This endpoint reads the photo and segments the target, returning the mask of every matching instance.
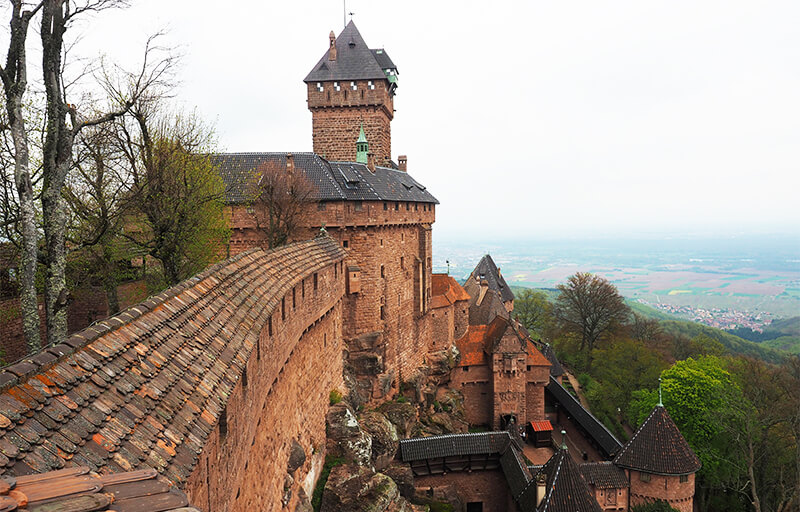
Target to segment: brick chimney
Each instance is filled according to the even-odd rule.
[[[375,157],[374,153],[370,152],[367,156],[367,166],[370,171],[374,173],[375,171]]]
[[[336,40],[335,34],[332,30],[329,35],[329,39],[330,43],[328,61],[336,61],[337,57],[337,52],[335,44]]]
[[[290,152],[286,154],[287,167],[287,171],[290,173],[294,171],[294,161],[293,154]]]
[[[479,306],[481,305],[489,288],[487,279],[480,279],[480,290],[478,300],[476,301],[476,305]]]
[[[399,156],[398,157],[399,169],[404,172],[407,172],[407,156],[405,155],[401,155]]]

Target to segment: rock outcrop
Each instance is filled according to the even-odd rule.
[[[342,465],[333,468],[325,486],[321,504],[321,512],[411,512],[412,506],[400,493],[396,484],[389,476],[381,473],[376,473],[365,467],[354,465]]]
[[[347,402],[341,402],[330,407],[326,416],[327,442],[328,453],[342,457],[348,462],[371,467],[372,439],[360,426],[352,409]]]

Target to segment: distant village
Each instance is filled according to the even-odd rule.
[[[693,321],[724,330],[733,330],[741,328],[750,329],[755,332],[761,332],[774,321],[773,315],[768,312],[751,313],[727,308],[704,308],[682,305],[680,306],[661,302],[651,303],[640,299],[639,302],[675,316]]]

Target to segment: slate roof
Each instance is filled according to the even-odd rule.
[[[510,318],[509,314],[497,293],[487,292],[480,304],[476,304],[480,291],[478,286],[473,284],[468,280],[463,287],[469,292],[471,296],[469,311],[469,323],[472,325],[488,324],[497,317]]]
[[[701,468],[701,462],[682,435],[664,407],[656,406],[649,416],[634,434],[630,440],[615,457],[614,463],[622,467],[653,474],[670,475],[685,475],[694,473]]]
[[[506,302],[514,300],[514,296],[512,291],[499,271],[491,256],[488,254],[482,257],[471,274],[469,280],[475,281],[476,277],[480,279],[486,279],[490,289],[500,294],[502,301]]]
[[[406,172],[386,167],[376,167],[374,173],[369,170],[365,164],[350,162],[330,162],[315,153],[292,153],[295,169],[300,170],[317,191],[315,199],[321,201],[357,200],[418,202],[439,204],[436,198],[422,185]],[[249,201],[253,194],[248,190],[256,184],[256,175],[263,166],[276,166],[280,169],[285,169],[287,165],[287,152],[274,153],[222,153],[209,156],[212,162],[216,166],[225,186],[225,201],[229,204],[240,204]]]
[[[379,50],[383,53],[377,54],[378,50],[370,50],[355,25],[351,20],[336,39],[335,43],[337,54],[335,61],[329,60],[329,50],[327,50],[305,78],[304,82],[318,82],[340,80],[355,80],[386,79],[385,69],[390,69],[396,71],[396,67],[384,50]]]
[[[559,449],[545,464],[540,471],[546,478],[547,487],[545,496],[538,508],[527,510],[536,510],[540,512],[601,512],[601,509],[582,476],[579,468],[566,449]],[[531,488],[536,486],[531,484]]]
[[[118,512],[200,512],[195,508],[191,508],[185,494],[175,488],[162,476],[152,469],[106,475],[91,473],[88,467],[76,467],[35,475],[0,478],[0,511],[61,512],[88,512],[112,510]]]
[[[622,447],[621,443],[615,437],[603,424],[581,405],[579,401],[570,393],[551,375],[549,384],[546,389],[574,420],[578,423],[606,454],[613,455],[617,453]]]
[[[19,476],[81,465],[102,474],[152,467],[177,485],[188,479],[258,339],[259,330],[251,327],[263,325],[282,298],[304,275],[345,258],[344,250],[330,237],[323,236],[268,252],[256,248],[215,265],[194,277],[111,318],[71,336],[64,344],[58,345],[0,371],[0,475]]]
[[[549,343],[545,343],[544,345],[539,347],[539,349],[542,354],[551,364],[550,372],[551,376],[557,377],[563,375],[564,371],[552,347]]]
[[[400,440],[400,447],[401,459],[405,462],[428,459],[466,455],[491,454],[500,454],[504,452],[511,442],[508,432],[502,431],[461,434],[452,434]]]
[[[580,470],[586,482],[590,485],[600,489],[607,489],[612,488],[617,489],[628,488],[629,484],[628,480],[623,469],[619,468],[609,461],[585,463],[580,465]]]

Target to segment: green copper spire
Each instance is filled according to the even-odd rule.
[[[657,406],[662,407],[663,407],[662,394],[662,389],[661,384],[662,380],[660,376],[659,379],[659,390],[658,388],[659,394],[659,400]]]
[[[360,127],[360,131],[358,139],[356,142],[356,147],[357,151],[356,160],[357,163],[368,164],[368,154],[369,148],[368,144],[363,127],[363,121]]]
[[[568,448],[566,442],[566,432],[565,430],[561,430],[562,441],[561,445],[561,449],[563,450],[567,450]]]

